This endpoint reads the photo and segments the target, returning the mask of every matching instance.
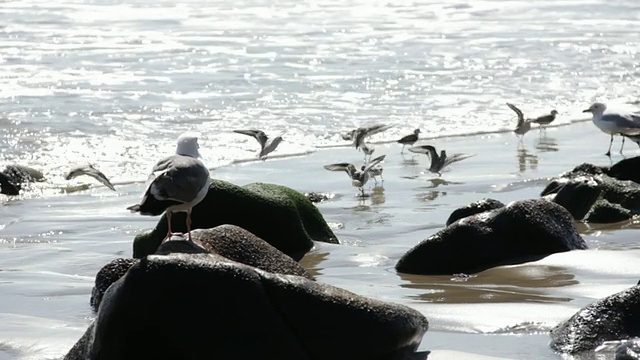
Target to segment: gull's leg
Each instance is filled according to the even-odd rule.
[[[193,242],[192,240],[190,230],[191,232],[191,209],[189,209],[188,211],[187,209],[186,221],[188,232],[188,238],[189,242]]]
[[[172,212],[170,211],[166,211],[166,217],[167,221],[168,231],[166,237],[161,241],[163,242],[168,239],[170,239],[173,233],[172,234],[171,224],[171,220]]]
[[[610,156],[611,155],[610,151],[612,146],[613,138],[613,134],[611,134],[610,141],[609,149],[608,149],[607,153],[605,153],[606,156]]]
[[[624,153],[623,152],[623,149],[625,141],[625,136],[622,136],[622,144],[620,150],[620,154]]]

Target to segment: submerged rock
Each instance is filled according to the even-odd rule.
[[[44,175],[39,171],[29,167],[20,165],[7,165],[4,170],[0,172],[0,194],[17,196],[24,186],[30,183],[44,180]]]
[[[640,157],[622,160],[611,167],[600,167],[590,164],[582,164],[552,180],[548,186],[542,191],[541,195],[550,199],[566,208],[576,220],[597,223],[609,223],[627,220],[640,213],[640,184],[633,180],[640,180],[640,171],[635,166],[640,164]]]
[[[495,266],[522,263],[540,259],[550,254],[578,249],[586,249],[587,245],[575,228],[572,217],[563,207],[542,199],[534,199],[513,202],[504,207],[469,216],[453,223],[420,243],[406,253],[396,264],[396,270],[403,273],[433,275],[439,274],[476,273]]]
[[[221,180],[213,180],[205,199],[194,207],[191,215],[193,228],[212,228],[219,225],[228,224],[236,225],[249,231],[294,259],[299,259],[312,248],[314,241],[338,243],[338,240],[314,204],[302,194],[290,188],[274,184],[254,183],[243,186],[238,186]],[[140,234],[134,240],[133,257],[140,258],[154,253],[167,232],[166,216],[162,216],[155,228],[151,231]],[[186,232],[185,213],[181,212],[172,215],[172,231],[177,232]]]
[[[187,253],[187,254],[212,253],[222,256],[227,259],[255,267],[262,270],[277,274],[284,274],[301,276],[313,280],[312,276],[299,264],[291,258],[248,231],[233,225],[223,225],[210,229],[197,229],[192,231],[192,238],[197,245],[184,240],[168,240],[158,248],[156,254]],[[114,260],[103,267],[96,276],[95,283],[90,301],[93,308],[97,310],[104,294],[108,287],[124,275],[132,265],[137,263],[139,259],[128,259],[123,258]]]
[[[110,287],[105,294],[94,323],[66,356],[65,360],[144,359],[279,359],[283,360],[316,359],[373,360],[426,359],[427,352],[417,353],[416,349],[428,327],[427,319],[417,311],[407,307],[366,298],[332,286],[318,283],[302,277],[290,275],[277,275],[212,254],[173,254],[149,256],[135,263],[124,276]]]
[[[506,205],[495,199],[486,198],[472,203],[468,205],[459,208],[453,211],[450,216],[446,222],[447,226],[456,221],[462,218],[484,212],[490,210],[500,208]]]
[[[636,286],[592,303],[579,311],[569,319],[557,325],[551,332],[550,347],[561,353],[576,354],[588,351],[593,351],[607,341],[624,340],[640,336],[640,286]]]

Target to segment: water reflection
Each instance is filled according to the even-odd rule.
[[[522,173],[526,171],[528,165],[531,170],[536,170],[538,165],[538,158],[536,155],[531,153],[523,147],[519,147],[517,151],[518,165],[519,172]]]
[[[385,203],[386,198],[384,192],[384,188],[381,182],[379,186],[374,186],[371,192],[371,204],[374,205],[380,205]]]
[[[324,252],[310,251],[299,261],[300,265],[310,274],[315,277],[322,275],[323,267],[320,266],[321,263],[326,260],[329,254],[328,252]]]
[[[509,267],[496,267],[471,276],[464,276],[462,282],[460,276],[430,276],[403,274],[398,274],[405,283],[400,284],[402,288],[420,290],[414,294],[407,296],[427,302],[450,303],[488,303],[511,302],[570,302],[571,298],[552,295],[544,290],[548,288],[563,287],[578,284],[575,276],[562,267],[556,266],[528,265]]]
[[[555,152],[559,151],[557,140],[554,138],[546,135],[546,130],[544,130],[541,135],[536,141],[534,147],[541,152]]]

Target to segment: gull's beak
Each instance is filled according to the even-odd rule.
[[[591,112],[591,109],[586,109],[581,112],[585,113]]]

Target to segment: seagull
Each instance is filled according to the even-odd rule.
[[[173,212],[186,212],[186,222],[188,233],[188,240],[192,243],[191,232],[191,212],[193,207],[203,200],[209,189],[209,172],[206,166],[198,159],[200,155],[197,135],[190,133],[184,133],[177,140],[176,154],[159,161],[154,167],[152,173],[149,177],[151,181],[147,187],[140,203],[126,208],[132,212],[138,212],[143,215],[156,216],[166,211],[168,232],[162,243],[173,235],[171,227],[171,217]]]
[[[468,158],[474,156],[474,155],[463,154],[459,153],[455,154],[448,158],[445,150],[441,150],[440,156],[439,157],[434,146],[428,145],[424,145],[420,146],[416,146],[409,148],[410,152],[426,154],[430,157],[431,162],[430,166],[428,170],[441,176],[441,171],[447,166],[451,164]]]
[[[65,180],[70,180],[74,178],[79,176],[86,175],[94,178],[107,187],[115,192],[116,190],[109,180],[102,172],[98,170],[91,164],[84,164],[86,165],[81,165],[71,169],[65,176]]]
[[[609,110],[605,104],[596,102],[591,105],[588,109],[583,110],[584,113],[589,112],[593,114],[592,122],[603,132],[611,135],[609,149],[605,155],[610,156],[613,139],[613,135],[623,135],[620,151],[621,154],[624,146],[625,135],[626,136],[640,135],[640,114],[634,114]]]
[[[417,142],[419,138],[420,129],[415,129],[413,133],[405,136],[396,142],[402,144],[403,144],[402,151],[401,149],[401,154],[402,154],[406,145],[411,145],[411,146]]]
[[[242,134],[254,137],[257,140],[261,147],[258,157],[264,161],[267,155],[268,154],[275,150],[283,139],[280,135],[270,139],[263,131],[259,130],[232,130],[236,133]]]
[[[352,186],[356,187],[360,190],[362,198],[365,196],[364,191],[364,186],[370,178],[370,170],[384,159],[386,155],[383,155],[376,158],[363,167],[359,171],[352,163],[340,163],[325,165],[324,168],[331,171],[345,171],[348,175],[352,182]]]
[[[543,127],[547,125],[548,125],[554,121],[556,116],[558,113],[555,109],[550,112],[550,114],[541,116],[538,117],[533,119],[529,119],[531,123],[535,123]]]
[[[517,114],[518,120],[516,128],[513,130],[516,135],[521,135],[521,141],[526,133],[531,129],[531,121],[529,120],[525,120],[522,111],[515,106],[515,105],[508,103],[506,103],[509,108],[510,108]]]
[[[362,145],[367,137],[371,136],[380,132],[387,130],[393,126],[391,125],[378,124],[367,127],[360,127],[354,130],[352,137],[354,147],[357,149],[361,148]]]

